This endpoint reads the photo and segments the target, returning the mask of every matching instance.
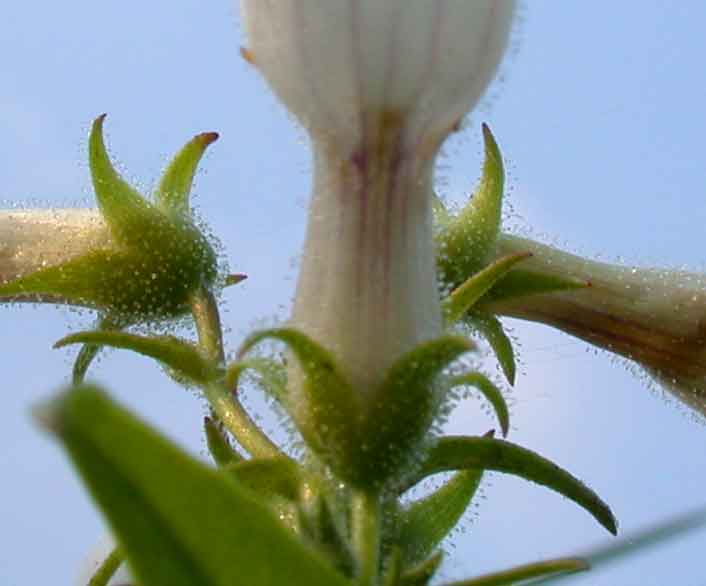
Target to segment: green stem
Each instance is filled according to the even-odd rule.
[[[240,403],[221,380],[207,385],[203,389],[212,411],[212,416],[216,421],[221,421],[243,448],[255,458],[270,458],[282,456],[280,450],[260,429],[250,417]],[[193,295],[191,301],[192,313],[196,327],[200,346],[209,358],[220,365],[225,366],[225,358],[220,317],[218,306],[212,293],[203,287]]]
[[[225,356],[222,337],[222,333],[220,316],[217,304],[213,295],[210,291],[202,288],[195,293],[191,300],[192,313],[196,327],[200,346],[206,353],[210,359],[219,364],[223,365],[225,361]]]
[[[124,560],[124,556],[119,548],[114,548],[89,581],[88,586],[106,586]]]
[[[352,497],[351,524],[353,548],[356,553],[358,566],[357,586],[377,586],[380,560],[380,540],[381,522],[380,499],[376,492],[359,490],[354,492]]]
[[[251,418],[237,399],[233,398],[232,393],[221,383],[213,383],[204,388],[206,397],[209,402],[214,414],[224,425],[242,447],[254,458],[271,458],[282,457],[282,453],[279,449],[262,431]]]

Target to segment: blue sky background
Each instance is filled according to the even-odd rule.
[[[248,282],[224,294],[230,350],[254,327],[286,318],[296,276],[297,255],[303,237],[310,168],[305,138],[237,53],[241,41],[235,6],[227,0],[172,0],[105,2],[6,2],[0,12],[0,198],[7,205],[56,206],[92,204],[86,159],[87,130],[93,117],[106,111],[109,146],[128,177],[146,189],[153,185],[169,156],[196,132],[218,130],[223,138],[212,147],[196,186],[198,208],[223,242],[232,269],[250,274]],[[440,190],[449,200],[463,202],[477,181],[481,156],[480,122],[490,122],[507,160],[510,181],[506,226],[585,254],[640,264],[705,270],[706,180],[703,145],[706,129],[704,76],[706,4],[697,0],[564,2],[533,0],[524,5],[501,77],[462,133],[446,146],[439,173]],[[614,507],[624,534],[706,503],[706,428],[621,361],[544,327],[508,321],[517,339],[523,368],[512,395],[513,440],[546,455],[584,479]],[[72,584],[81,559],[104,532],[103,524],[58,447],[30,422],[29,407],[67,382],[73,352],[51,350],[51,344],[71,329],[91,324],[89,314],[48,307],[3,308],[0,353],[3,359],[0,428],[0,585]],[[516,479],[494,474],[450,548],[444,574],[452,579],[546,557],[576,553],[611,539],[586,513],[559,496]],[[127,353],[108,353],[94,373],[110,390],[196,454],[205,455],[199,422],[205,408],[199,398],[174,386],[154,364]],[[702,560],[706,531],[573,582],[593,586],[706,586]],[[448,426],[452,432],[482,432],[493,424],[474,402],[461,404]]]

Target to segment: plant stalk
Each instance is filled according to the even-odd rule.
[[[352,494],[351,524],[353,548],[356,554],[358,567],[356,585],[361,586],[377,586],[378,582],[380,563],[381,505],[379,495],[375,492],[363,490],[357,490]]]

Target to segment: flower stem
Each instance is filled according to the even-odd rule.
[[[353,547],[356,554],[358,563],[357,586],[376,586],[378,582],[380,547],[380,527],[381,523],[380,500],[377,493],[363,490],[357,490],[352,497],[351,522]]]
[[[213,294],[208,290],[201,288],[192,296],[191,303],[192,313],[196,327],[200,346],[210,359],[219,364],[223,364],[225,360],[225,355],[223,345],[221,323],[218,307]]]
[[[251,418],[237,399],[221,380],[212,382],[202,389],[210,405],[212,417],[215,421],[221,421],[243,448],[254,458],[266,458],[281,457],[282,454],[276,445],[267,437]],[[191,303],[192,313],[197,331],[200,347],[210,359],[221,366],[225,366],[225,359],[220,316],[218,306],[212,293],[203,287],[192,296]]]
[[[241,404],[220,381],[209,385],[204,388],[205,395],[210,404],[214,418],[219,419],[241,446],[254,458],[268,458],[283,457],[282,451],[268,438],[247,413]]]

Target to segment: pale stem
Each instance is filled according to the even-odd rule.
[[[377,586],[380,561],[381,506],[378,494],[370,491],[358,490],[352,494],[351,513],[351,524],[353,548],[356,555],[358,565],[357,586]]]

